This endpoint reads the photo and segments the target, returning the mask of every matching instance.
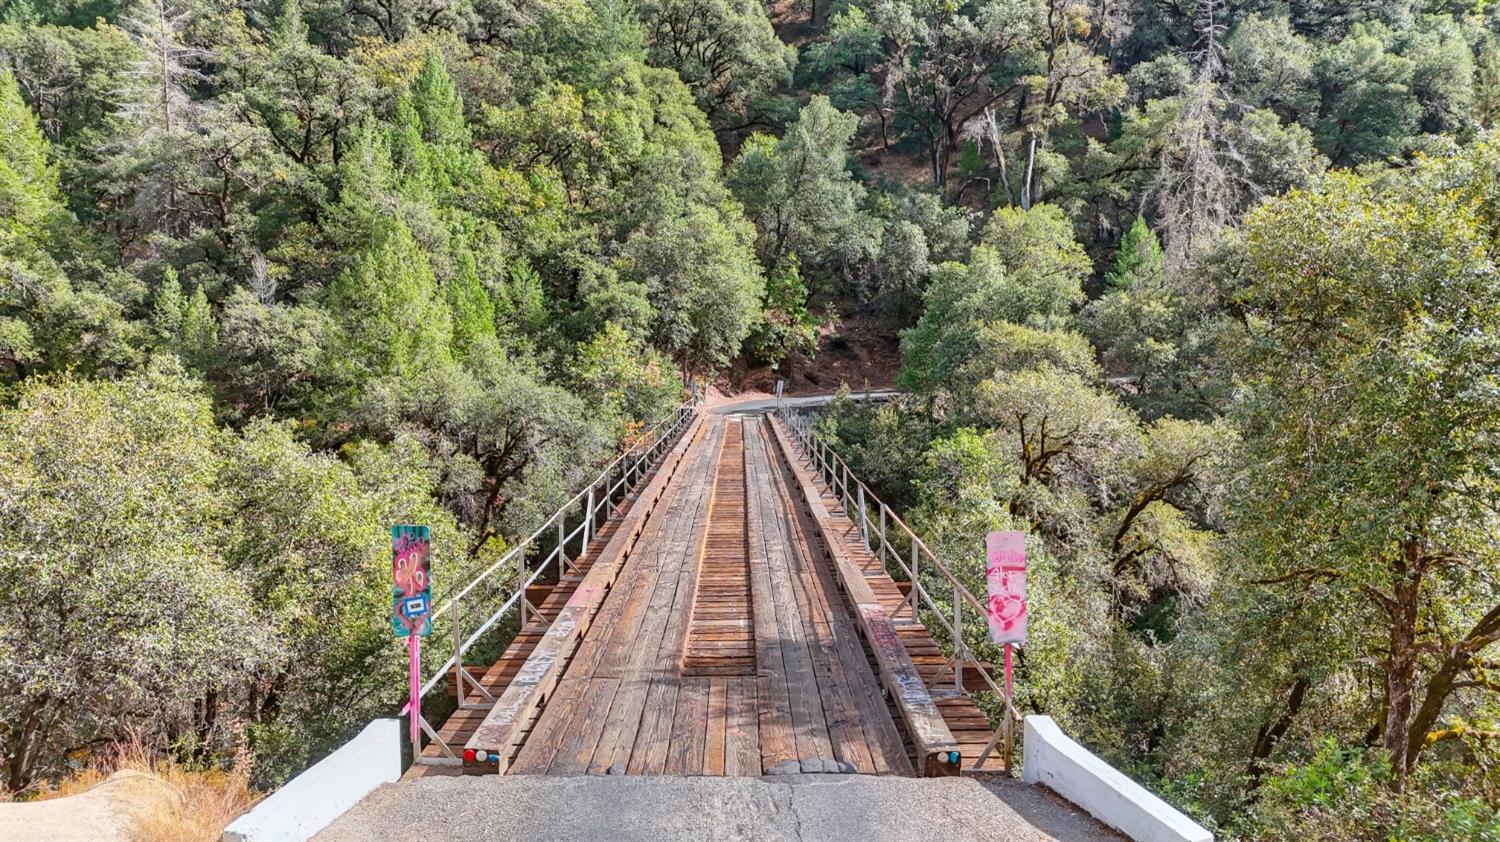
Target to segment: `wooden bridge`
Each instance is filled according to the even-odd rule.
[[[480,590],[473,583],[450,602],[456,655],[440,668],[461,706],[436,729],[409,774],[680,775],[751,776],[816,772],[930,776],[1008,768],[1008,753],[995,749],[997,731],[964,687],[977,688],[982,667],[945,653],[919,619],[953,616],[962,628],[962,610],[975,600],[953,580],[953,595],[942,613],[928,589],[893,580],[886,570],[893,557],[908,575],[919,562],[919,539],[887,536],[888,522],[900,523],[882,506],[872,515],[863,489],[815,446],[810,450],[785,418],[763,413],[699,414],[685,411],[634,460],[611,467],[580,499],[572,533],[565,512],[554,516],[516,555],[515,593],[511,602],[519,629],[493,663],[466,663],[482,634],[495,634],[498,613],[466,638],[458,604]],[[556,548],[547,556],[525,550],[550,539],[555,526]]]

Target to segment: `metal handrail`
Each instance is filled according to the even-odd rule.
[[[617,501],[622,501],[649,475],[651,465],[680,435],[697,412],[692,404],[683,404],[638,436],[637,440],[603,468],[596,477],[550,515],[541,525],[437,606],[431,615],[434,637],[451,636],[454,652],[425,679],[419,690],[423,697],[436,688],[452,669],[455,675],[459,708],[482,709],[496,700],[464,666],[463,655],[512,610],[519,610],[522,628],[537,611],[525,594],[553,565],[558,579],[573,568],[574,559],[582,558],[598,535],[600,525],[614,513]],[[516,577],[507,597],[465,636],[463,623],[465,603],[483,602],[485,596],[497,598],[511,581],[511,573]],[[418,762],[454,764],[461,762],[456,752],[441,739],[429,722],[419,716],[420,724],[429,739],[443,750],[444,758],[417,758]],[[555,545],[523,580],[520,576],[529,549],[555,532]],[[471,705],[466,697],[469,689],[483,698],[483,702]],[[568,546],[577,540],[577,553],[571,560],[568,555]],[[447,635],[438,634],[438,621],[446,619]],[[566,527],[571,513],[579,520],[570,531]]]
[[[595,490],[601,482],[613,476],[613,471],[641,447],[640,440],[610,462],[591,482],[558,508],[546,521],[526,538],[472,579],[456,594],[446,600],[432,612],[434,621],[453,607],[455,603],[491,575],[502,568],[515,556],[533,542],[561,516]],[[666,436],[656,436],[656,432],[669,422],[674,422],[672,433],[680,426],[685,413],[692,414],[690,405],[682,405],[640,435],[642,441],[649,439],[658,442]],[[625,472],[622,472],[621,479],[607,489],[606,498],[624,482]],[[566,537],[570,541],[584,527],[581,521]],[[554,550],[540,566],[544,568],[558,550]]]
[[[812,465],[836,496],[846,513],[853,513],[866,548],[886,567],[891,561],[907,576],[912,588],[902,604],[910,604],[910,621],[918,622],[919,602],[925,605],[930,617],[948,632],[954,650],[949,662],[953,669],[955,689],[964,691],[964,666],[972,666],[987,687],[1002,704],[1005,720],[975,764],[982,764],[1003,732],[1007,748],[1003,756],[1006,771],[1010,768],[1010,732],[1013,722],[1022,718],[1012,699],[995,680],[992,667],[977,659],[962,634],[966,615],[965,604],[981,619],[988,623],[987,607],[930,549],[922,539],[862,481],[850,470],[847,464],[813,428],[805,414],[792,412],[783,407],[776,410],[797,439]],[[934,570],[952,587],[952,599],[948,606],[941,605],[922,581],[922,573]],[[896,551],[888,538],[888,524],[894,524],[907,538],[912,551],[909,561]],[[872,546],[872,519],[869,512],[872,502],[878,513],[879,530]]]

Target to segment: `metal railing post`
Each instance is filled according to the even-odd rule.
[[[858,503],[860,512],[861,532],[867,552],[871,547],[869,521],[865,493],[865,488],[862,483],[858,483]]]
[[[454,668],[456,687],[457,704],[461,709],[466,703],[464,683],[463,654],[461,620],[461,602],[455,602],[451,620],[454,649]]]
[[[563,574],[563,566],[565,562],[570,570],[572,566],[571,560],[567,558],[565,550],[566,539],[565,534],[565,518],[560,510],[554,516],[557,523],[557,551],[559,560],[558,569],[559,580]]]
[[[919,545],[914,534],[911,536],[911,582],[912,586],[911,601],[911,618],[913,622],[918,622],[918,603],[921,593],[919,562],[920,558]]]
[[[955,688],[961,692],[964,690],[963,671],[965,661],[964,656],[964,646],[962,630],[962,604],[959,583],[955,577],[953,581],[953,629],[955,649],[954,653],[955,665]]]
[[[517,592],[519,599],[520,621],[520,628],[524,630],[530,623],[530,606],[526,594],[526,544],[521,544],[517,556]]]
[[[585,515],[582,536],[582,546],[585,552],[589,543],[592,539],[593,525],[594,499],[594,486],[591,485],[588,490]]]

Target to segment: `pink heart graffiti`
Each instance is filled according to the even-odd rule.
[[[1021,644],[1025,642],[1027,633],[1025,538],[1021,531],[990,532],[986,539],[988,595],[987,605],[991,639],[998,644]]]

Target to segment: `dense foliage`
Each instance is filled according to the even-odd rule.
[[[860,471],[901,504],[932,547],[983,588],[980,536],[997,527],[1026,530],[1031,554],[1032,637],[1021,656],[1021,708],[1051,713],[1112,760],[1150,780],[1231,835],[1253,838],[1404,839],[1496,838],[1500,825],[1495,743],[1500,716],[1495,650],[1500,640],[1500,306],[1499,148],[1487,138],[1458,153],[1363,177],[1339,172],[1260,206],[1181,274],[1170,271],[1149,228],[1132,226],[1096,300],[1074,311],[1085,273],[1066,271],[1078,244],[1047,234],[1048,207],[996,210],[985,239],[1006,228],[1030,231],[1012,258],[982,241],[965,264],[939,266],[926,289],[924,314],[902,337],[904,398],[876,411],[839,403],[821,422]]]
[[[261,782],[276,782],[399,698],[399,658],[385,626],[386,525],[420,519],[438,530],[440,575],[496,558],[639,427],[683,399],[685,382],[731,370],[807,371],[842,312],[900,342],[902,400],[872,413],[837,404],[823,428],[945,556],[977,576],[977,537],[995,527],[1031,534],[1034,639],[1021,654],[1021,699],[1228,835],[1249,838],[1499,838],[1500,377],[1500,152],[1488,133],[1500,116],[1500,27],[1482,4],[1098,0],[837,0],[769,6],[742,0],[458,0],[5,0],[0,7],[0,590],[14,611],[0,622],[0,770],[6,788],[24,789],[134,731],[190,762],[216,763],[248,745]]]

